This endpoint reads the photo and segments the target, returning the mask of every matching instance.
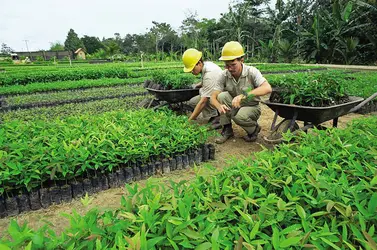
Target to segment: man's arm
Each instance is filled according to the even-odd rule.
[[[268,94],[272,92],[272,88],[270,84],[269,84],[267,80],[266,80],[258,87],[252,90],[248,93],[248,95],[261,96],[267,95]]]
[[[197,117],[202,111],[206,105],[208,101],[208,98],[206,97],[201,97],[201,98],[195,108],[193,112],[189,118],[189,120],[195,120]]]
[[[247,93],[248,96],[250,95],[257,96],[263,96],[272,92],[272,88],[270,84],[266,80],[258,87],[254,89]],[[232,101],[232,106],[236,108],[242,107],[241,106],[241,102],[242,100],[248,98],[244,95],[243,94],[236,96]]]
[[[222,92],[218,90],[214,90],[211,96],[210,103],[211,101],[212,106],[214,106],[218,111],[221,114],[225,113],[230,110],[227,106],[220,103],[217,99],[218,95]]]

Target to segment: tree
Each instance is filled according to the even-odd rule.
[[[104,46],[101,42],[98,37],[83,35],[85,36],[81,38],[81,40],[85,48],[87,53],[92,54],[98,51],[99,49],[104,48]]]
[[[64,44],[66,50],[68,50],[72,52],[73,55],[74,53],[77,49],[81,48],[85,49],[85,47],[83,43],[79,38],[78,36],[73,29],[70,29],[68,33],[67,37]]]
[[[7,45],[8,44],[2,43],[1,47],[1,51],[0,52],[3,54],[9,54],[13,52],[14,50]]]
[[[56,43],[50,43],[50,51],[60,51],[64,50],[64,45],[59,42],[54,42]]]

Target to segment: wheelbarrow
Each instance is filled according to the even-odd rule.
[[[159,90],[150,88],[146,88],[148,92],[154,96],[154,98],[148,98],[144,100],[139,104],[141,107],[148,108],[158,109],[162,107],[167,107],[172,110],[178,112],[182,114],[188,111],[193,111],[192,107],[184,103],[188,101],[193,97],[199,95],[199,89],[188,89],[166,90]]]
[[[321,123],[331,120],[333,121],[333,127],[337,127],[338,123],[338,118],[344,115],[355,112],[361,108],[370,101],[377,97],[377,93],[375,93],[367,99],[360,97],[350,96],[348,102],[336,105],[325,107],[317,107],[303,106],[288,104],[276,103],[269,101],[261,101],[275,112],[271,127],[270,135],[264,137],[264,140],[270,143],[279,143],[283,141],[283,136],[281,135],[289,130],[295,134],[299,131],[307,132],[309,128],[326,129]],[[296,121],[304,121],[304,126],[300,128]],[[278,116],[279,116],[285,119],[276,125]]]

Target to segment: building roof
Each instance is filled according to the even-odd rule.
[[[76,54],[80,52],[80,51],[84,51],[82,50],[84,49],[80,48],[76,50],[75,53]]]

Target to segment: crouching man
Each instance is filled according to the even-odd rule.
[[[224,61],[226,69],[222,73],[214,90],[211,96],[211,103],[218,111],[221,115],[220,119],[220,123],[223,127],[221,135],[215,142],[221,144],[234,136],[232,125],[232,120],[246,131],[247,135],[243,137],[245,141],[252,142],[256,140],[261,128],[257,122],[261,113],[260,104],[260,97],[271,93],[272,89],[270,85],[257,68],[250,66],[244,65],[244,51],[240,43],[232,41],[225,44],[222,50],[221,58],[219,60]]]
[[[211,123],[212,128],[215,129],[220,127],[220,117],[217,111],[217,109],[210,104],[210,98],[219,79],[222,73],[222,69],[217,65],[212,62],[207,61],[203,61],[202,52],[195,49],[189,49],[184,52],[182,59],[184,64],[184,72],[188,73],[192,73],[193,75],[197,75],[201,74],[201,82],[195,86],[198,88],[200,88],[199,95],[192,98],[192,99],[187,103],[195,109],[189,118],[189,120],[195,120],[201,112],[205,119],[209,118],[209,123]]]

